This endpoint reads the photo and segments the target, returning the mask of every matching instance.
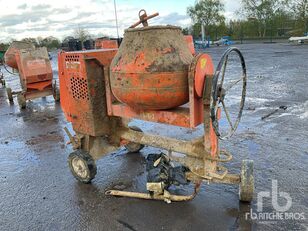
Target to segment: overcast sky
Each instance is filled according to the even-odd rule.
[[[113,0],[44,0],[33,0],[29,1],[21,0],[0,0],[0,41],[7,41],[11,39],[21,39],[27,37],[40,37],[54,36],[62,39],[67,36],[72,35],[75,28],[79,27],[87,29],[92,35],[103,35],[116,36],[116,30]],[[119,24],[119,32],[121,36],[125,29],[138,20],[138,13],[140,9],[146,9],[148,14],[159,12],[160,16],[150,21],[150,25],[165,24],[169,24],[181,26],[188,26],[191,22],[186,13],[187,7],[194,4],[196,0],[116,0]],[[236,17],[234,13],[239,7],[238,1],[230,0],[224,0],[225,4],[225,17],[229,19]]]

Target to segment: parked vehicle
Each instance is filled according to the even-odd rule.
[[[216,46],[225,45],[230,46],[228,45],[233,45],[234,43],[235,42],[230,39],[230,36],[223,36],[222,38],[214,42],[214,43]]]

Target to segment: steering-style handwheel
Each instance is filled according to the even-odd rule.
[[[239,49],[234,47],[231,47],[224,53],[216,69],[212,82],[212,87],[210,107],[210,114],[213,128],[216,134],[219,139],[225,139],[229,138],[233,135],[237,128],[239,124],[242,114],[245,101],[246,93],[247,78],[245,61],[243,56]],[[242,87],[240,106],[236,119],[233,123],[229,112],[225,103],[225,98],[231,88],[238,84],[238,83],[243,82]],[[226,68],[227,66],[229,55],[232,53],[236,53],[239,57],[241,63],[242,73],[241,78],[226,84],[224,84]],[[226,134],[222,134],[219,128],[219,120],[218,115],[219,111],[219,106],[222,106],[223,111],[227,119],[230,129]],[[226,85],[226,87],[223,86]]]

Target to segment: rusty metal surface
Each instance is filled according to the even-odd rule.
[[[187,42],[189,49],[192,55],[194,56],[196,53],[195,49],[194,44],[193,36],[191,35],[185,35],[184,37],[186,42]]]
[[[51,81],[53,76],[52,75],[52,71],[47,49],[46,47],[39,47],[41,48],[29,49],[24,49],[19,51],[16,55],[19,73],[21,78],[21,80],[25,86],[29,84],[39,83],[40,82],[47,81]]]
[[[141,109],[166,109],[176,107],[188,102],[188,83],[187,78],[189,65],[193,57],[179,27],[165,26],[150,26],[148,27],[131,29],[127,29],[118,52],[111,64],[111,74],[110,78],[112,91],[115,97],[121,102],[133,107]]]
[[[22,49],[35,49],[35,47],[33,44],[25,42],[18,41],[14,41],[7,50],[5,54],[4,55],[4,61],[6,64],[7,65],[15,69],[19,69],[18,68],[16,57],[15,55]]]
[[[195,56],[192,61],[189,68],[188,82],[189,86],[189,96],[190,118],[190,127],[192,128],[197,126],[205,121],[205,117],[209,115],[207,113],[207,109],[209,104],[202,99],[202,97],[198,96],[197,91],[201,93],[204,91],[200,90],[200,86],[211,89],[211,82],[214,71],[214,66],[212,60],[210,56],[206,54],[200,54]],[[206,97],[209,102],[210,95],[209,93]],[[209,129],[205,129],[205,131],[209,131]]]
[[[123,129],[121,130],[117,130],[119,135],[121,138],[132,142],[150,146],[164,149],[170,152],[170,158],[177,161],[187,167],[188,167],[191,172],[196,175],[198,179],[209,179],[207,180],[218,179],[223,180],[225,176],[228,172],[227,169],[221,166],[222,165],[218,166],[218,163],[223,162],[228,162],[232,160],[232,156],[228,151],[219,150],[217,146],[213,146],[212,141],[207,141],[208,137],[216,141],[217,143],[217,138],[213,131],[204,134],[204,137],[199,138],[187,141],[158,135],[147,134],[139,132],[133,130]],[[172,152],[184,154],[184,156],[180,157],[173,157]],[[217,172],[223,169],[223,175]],[[224,158],[220,156],[225,156]]]
[[[185,107],[186,106],[176,108],[171,110],[163,110],[159,111],[151,110],[140,110],[132,108],[122,104],[112,104],[111,107],[112,111],[111,115],[114,116],[125,118],[138,119],[142,119],[142,120],[155,122],[162,123],[189,128],[192,127],[190,123],[190,112],[189,108]]]
[[[60,84],[64,84],[63,90],[65,99],[61,102],[65,112],[77,133],[84,136],[79,147],[88,152],[92,149],[94,142],[102,145],[97,145],[92,154],[97,158],[107,153],[106,147],[114,148],[124,143],[130,142],[148,145],[182,153],[196,157],[196,167],[193,162],[189,164],[184,161],[184,165],[201,178],[210,179],[217,178],[222,179],[227,173],[226,169],[223,174],[217,174],[218,168],[216,162],[221,161],[218,157],[219,150],[216,136],[212,129],[209,114],[209,105],[204,105],[204,101],[196,92],[196,85],[201,95],[205,83],[204,79],[212,77],[214,67],[209,55],[200,55],[192,59],[188,66],[181,63],[177,64],[179,68],[169,72],[163,72],[170,68],[176,68],[176,66],[159,66],[160,70],[150,70],[144,67],[140,67],[139,72],[132,73],[134,65],[131,60],[124,59],[123,63],[119,62],[119,55],[126,55],[121,47],[111,63],[111,76],[108,75],[108,65],[104,70],[98,57],[84,57],[86,52],[61,53],[59,56]],[[186,127],[193,127],[204,122],[204,137],[190,142],[155,135],[145,134],[127,129],[126,119],[141,119],[148,121],[161,122]],[[172,110],[149,110],[154,104],[159,109],[163,106],[159,103],[164,99],[164,106],[173,107],[167,103],[174,105],[177,101],[174,92],[179,93],[173,81],[180,81],[184,87],[183,93],[190,96],[190,104],[189,108],[181,107]],[[181,41],[185,49],[187,57],[192,57],[181,33],[173,27],[157,27],[158,30],[173,36]],[[119,98],[119,94],[124,94],[123,98],[136,99],[137,94],[142,95],[144,102],[137,97],[139,106],[143,105],[142,109],[138,109],[138,106],[127,105],[116,102],[115,98]],[[149,55],[142,58],[143,63],[150,58],[166,60],[165,53],[157,47],[155,51],[156,57],[150,48]],[[126,92],[124,85],[130,83],[137,87],[148,90],[139,92],[132,88],[130,94]],[[183,54],[171,46],[177,61]],[[152,96],[148,91],[153,89],[154,94],[160,93],[162,98]],[[168,43],[160,43],[162,48],[169,50]],[[126,37],[126,43],[130,42],[136,32],[132,32],[132,37]],[[108,51],[99,51],[94,54],[103,54]],[[152,30],[147,30],[149,36],[153,34]],[[114,95],[116,89],[120,89],[118,95]],[[132,78],[123,80],[123,76]],[[159,92],[157,88],[166,89]],[[142,47],[146,49],[145,55],[149,47]],[[78,82],[72,84],[72,79]],[[118,79],[113,85],[114,78]],[[113,67],[114,62],[118,65]],[[121,82],[118,87],[117,81]],[[170,100],[167,96],[172,96]],[[169,95],[170,91],[174,93]]]
[[[148,16],[145,10],[143,9],[139,11],[139,21],[134,24],[131,26],[130,27],[130,28],[134,28],[138,26],[138,25],[142,23],[145,28],[146,26],[147,28],[148,24],[147,20],[151,19],[159,15],[159,13],[155,13]]]
[[[75,131],[84,134],[95,136],[99,136],[110,133],[110,120],[107,116],[107,112],[104,72],[104,66],[108,67],[108,66],[116,52],[116,49],[108,49],[97,52],[90,51],[88,52],[75,52],[59,53],[59,70],[61,105],[68,120],[72,122]]]
[[[219,139],[227,139],[231,137],[235,132],[239,124],[241,119],[246,97],[247,79],[246,67],[245,60],[243,55],[239,49],[235,47],[231,47],[226,50],[218,64],[217,68],[213,77],[212,85],[211,98],[211,105],[210,103],[211,113],[212,125],[215,132]],[[242,81],[241,89],[239,89],[240,97],[240,106],[236,115],[235,121],[231,121],[231,116],[227,108],[225,101],[229,90]],[[226,85],[225,74],[227,68],[229,57],[232,56],[232,53],[236,54],[239,58],[239,62],[241,67],[240,78],[232,82],[227,87],[223,87]],[[219,128],[218,115],[218,110],[217,110],[220,105],[222,107],[222,111],[225,115],[227,119],[230,129],[229,127],[228,131],[223,133]]]
[[[13,42],[7,51],[5,55],[6,64],[13,68],[17,69],[19,72],[19,77],[22,90],[26,100],[40,97],[44,97],[52,94],[52,83],[53,75],[51,65],[46,47],[35,48],[33,44],[21,42]]]
[[[26,100],[28,100],[44,97],[48,96],[53,95],[53,93],[52,89],[43,89],[45,90],[38,91],[34,91],[26,92],[24,95]]]
[[[195,198],[195,197],[198,193],[200,189],[200,183],[196,183],[194,188],[194,192],[190,195],[177,195],[171,194],[166,190],[161,194],[156,194],[132,192],[127,191],[111,190],[106,191],[105,194],[108,195],[126,197],[137,198],[141,199],[154,200],[159,200],[164,201],[167,203],[176,202],[180,202],[189,201]]]
[[[100,39],[99,38],[95,40],[95,49],[117,49],[118,47],[118,41],[116,40]]]
[[[185,141],[168,137],[158,136],[159,135],[143,134],[143,133],[131,130],[121,130],[123,131],[119,131],[119,134],[122,139],[128,140],[132,142],[138,143],[151,146],[154,147],[159,147],[164,149],[186,154],[190,156],[202,158],[202,156],[207,155],[205,154],[209,155],[209,150],[204,150],[204,148],[201,139],[199,142]],[[208,151],[208,153],[205,152]]]

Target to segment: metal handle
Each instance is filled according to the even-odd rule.
[[[155,13],[151,15],[147,16],[146,12],[143,8],[142,10],[140,10],[138,14],[139,16],[139,18],[140,20],[128,28],[134,28],[138,26],[138,25],[142,23],[145,28],[146,26],[147,28],[148,24],[147,20],[151,19],[159,15],[159,13]],[[141,14],[142,13],[144,14]]]

